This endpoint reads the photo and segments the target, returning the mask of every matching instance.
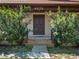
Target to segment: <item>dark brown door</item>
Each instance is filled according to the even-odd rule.
[[[33,34],[36,35],[44,35],[45,33],[45,16],[43,15],[34,15],[33,18],[33,30],[34,30]]]

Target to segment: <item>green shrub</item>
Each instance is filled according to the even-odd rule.
[[[77,28],[78,30],[79,26],[79,23],[78,25],[79,21],[79,18],[77,14],[72,12],[64,11],[66,12],[61,11],[60,7],[58,7],[58,11],[56,13],[52,13],[50,10],[49,15],[52,19],[50,22],[51,28],[55,29],[54,30],[53,34],[55,37],[56,46],[60,46],[64,43],[66,45],[75,45],[75,42],[77,38],[75,37],[79,35],[78,32]]]
[[[23,40],[28,37],[28,33],[27,34],[28,30],[25,29],[29,29],[27,27],[29,23],[26,23],[26,25],[22,24],[22,20],[25,16],[30,8],[28,7],[30,6],[26,6],[20,5],[20,8],[15,10],[15,9],[10,8],[6,8],[4,5],[4,7],[0,7],[0,40],[6,40],[12,43],[17,41],[21,43],[19,44],[21,44]],[[26,10],[26,11],[25,12],[25,10]],[[26,36],[27,36],[27,37],[26,37]]]

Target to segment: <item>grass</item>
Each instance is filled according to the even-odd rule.
[[[12,57],[14,58],[0,58],[1,59],[20,59],[18,58]],[[21,58],[24,59],[30,59],[28,58]]]
[[[68,47],[55,47],[57,48],[48,47],[48,51],[52,59],[76,59],[77,57],[76,53],[77,49]]]
[[[16,52],[20,52],[18,51],[26,52],[30,52],[32,48],[32,46],[30,45],[26,45],[28,46],[0,46],[0,53],[5,52],[3,53],[8,53],[11,52],[9,53]],[[19,59],[14,57],[13,58],[9,58],[5,56],[4,58],[0,58],[1,59]],[[29,59],[27,58],[22,58],[25,59]]]
[[[31,51],[32,47],[33,46],[30,45],[26,46],[1,46],[0,48],[0,52],[15,52],[22,51],[26,52]]]
[[[1,59],[16,59],[14,58],[0,58]]]
[[[66,54],[75,54],[75,51],[78,49],[67,47],[55,47],[57,48],[48,47],[49,54],[50,53],[59,54],[57,53],[61,54],[65,53]]]
[[[10,58],[0,58],[1,59],[12,59]]]

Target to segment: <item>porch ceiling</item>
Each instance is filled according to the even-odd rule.
[[[0,0],[0,4],[51,4],[49,5],[54,4],[67,4],[74,5],[72,4],[77,5],[79,5],[79,0],[73,0],[65,1],[67,0],[63,1],[64,0],[60,1],[50,0]]]

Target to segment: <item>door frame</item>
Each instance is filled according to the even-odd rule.
[[[36,15],[39,16],[39,15],[41,16],[41,15],[44,16],[44,34],[43,35],[45,35],[45,14],[33,14],[33,30],[34,30],[34,17]],[[39,36],[40,34],[34,34],[34,31],[33,31],[33,35],[36,35]],[[42,34],[41,35],[42,35]]]

